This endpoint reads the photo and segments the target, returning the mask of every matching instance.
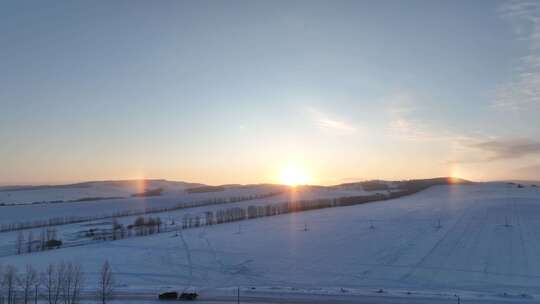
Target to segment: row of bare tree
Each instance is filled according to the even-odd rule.
[[[310,210],[343,206],[355,205],[397,197],[409,194],[413,191],[419,191],[416,187],[411,190],[397,192],[390,195],[383,195],[378,193],[369,195],[323,199],[292,201],[255,206],[251,205],[246,207],[240,206],[219,209],[214,211],[210,210],[200,214],[185,214],[182,220],[181,226],[177,226],[175,222],[168,225],[162,221],[160,217],[148,217],[140,216],[136,218],[132,224],[126,226],[119,223],[117,219],[113,218],[111,229],[99,230],[91,229],[86,232],[86,237],[90,237],[96,240],[115,240],[178,230],[225,223],[244,220]],[[56,239],[56,229],[48,229],[42,231],[41,237],[37,245],[34,250],[45,250],[54,248],[58,248],[63,245],[62,241]],[[15,242],[17,253],[31,252],[33,239],[31,232],[29,234],[27,243],[24,242],[25,238],[22,232],[20,232]]]
[[[57,232],[56,228],[48,228],[42,230],[38,238],[35,238],[31,229],[26,236],[23,230],[18,232],[15,242],[15,249],[17,254],[30,253],[34,251],[42,251],[50,249],[61,246],[62,243],[61,240],[57,239]]]
[[[212,198],[190,202],[182,202],[172,206],[166,207],[158,207],[146,208],[142,210],[128,210],[118,211],[111,214],[103,215],[81,216],[70,216],[56,217],[44,220],[37,220],[21,222],[5,223],[0,223],[0,232],[5,232],[35,228],[58,226],[62,225],[87,222],[104,219],[141,215],[165,212],[196,207],[237,202],[258,199],[266,198],[278,195],[282,193],[282,191],[276,191],[267,193],[226,198]]]
[[[37,304],[39,300],[49,304],[80,304],[81,292],[84,288],[85,278],[80,264],[68,262],[69,263],[61,262],[57,264],[49,264],[44,271],[40,272],[31,265],[27,265],[21,272],[14,266],[9,265],[5,267],[0,267],[0,304],[28,304],[32,303]],[[112,269],[108,261],[105,261],[101,268],[99,275],[97,288],[95,294],[96,300],[102,304],[106,304],[109,299],[113,296],[114,286],[114,279]]]

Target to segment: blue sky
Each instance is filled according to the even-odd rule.
[[[540,16],[538,3],[510,1],[94,1],[4,1],[0,3],[0,142],[0,183],[52,183],[84,180],[149,177],[213,183],[274,182],[283,168],[293,166],[304,172],[313,183],[333,184],[347,180],[379,178],[393,179],[455,175],[478,180],[511,178],[540,179],[540,122],[540,85]]]

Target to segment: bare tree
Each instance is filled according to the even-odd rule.
[[[37,304],[38,302],[39,294],[39,290],[41,285],[44,280],[44,273],[39,273],[38,277],[34,284],[33,288],[34,290],[34,304]]]
[[[123,239],[126,237],[126,228],[122,225],[120,228],[120,238]]]
[[[22,231],[19,231],[17,235],[16,242],[16,248],[17,254],[21,254],[23,253],[24,235]]]
[[[0,265],[0,304],[3,304],[4,303],[3,292],[3,285],[2,287],[3,283],[2,281],[3,275],[3,269],[1,263]]]
[[[40,234],[40,250],[42,251],[46,250],[46,234],[45,229],[43,229]]]
[[[13,265],[12,267],[11,265],[6,267],[4,271],[3,276],[2,284],[6,291],[7,300],[7,304],[13,304],[14,302],[15,295],[15,291],[17,280],[17,270]]]
[[[23,292],[23,302],[24,304],[28,304],[28,302],[31,296],[34,286],[39,280],[38,273],[32,266],[28,264],[25,269],[24,273],[21,274],[18,278],[18,283],[20,287]]]
[[[156,226],[157,230],[157,233],[160,233],[161,231],[161,227],[163,224],[163,223],[160,217],[158,216],[155,221]]]
[[[71,297],[70,304],[77,304],[79,303],[82,286],[84,282],[83,272],[82,271],[82,267],[78,264],[73,266],[72,271],[72,275],[73,279],[72,284],[72,292]]]
[[[100,273],[98,291],[98,299],[102,304],[106,304],[107,300],[108,300],[112,297],[114,289],[114,279],[111,267],[108,261],[105,261],[101,269]]]
[[[120,230],[120,224],[119,224],[117,219],[115,218],[112,219],[111,229],[112,239],[115,240],[117,239],[117,232],[119,228]]]
[[[27,252],[30,253],[33,251],[33,247],[32,249],[34,239],[33,234],[34,233],[30,230],[28,234],[27,241]]]
[[[51,263],[48,266],[43,276],[44,280],[44,284],[47,294],[47,300],[48,304],[58,304],[60,297],[62,289],[65,270],[65,264],[61,263],[57,266]]]
[[[79,301],[80,297],[80,292],[83,278],[81,268],[78,264],[69,263],[65,265],[61,289],[62,289],[62,299],[64,304],[75,304]]]
[[[68,264],[64,264],[63,277],[63,278],[60,283],[61,294],[62,302],[65,304],[69,304],[71,297],[71,287],[73,278],[71,277],[72,267],[73,267],[71,263]]]
[[[54,264],[50,263],[45,270],[42,275],[43,284],[45,287],[47,294],[47,302],[50,304],[54,303],[53,296],[55,288],[54,284],[55,280],[54,279],[54,275],[56,271]],[[44,232],[42,232],[42,234],[43,238],[42,239],[44,243]]]

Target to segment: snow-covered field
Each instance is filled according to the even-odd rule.
[[[21,267],[28,263],[42,268],[48,263],[64,260],[81,262],[88,277],[86,282],[93,283],[100,264],[106,259],[110,260],[116,273],[116,281],[124,290],[158,290],[195,286],[202,290],[240,286],[271,289],[292,288],[299,290],[396,290],[413,292],[468,293],[497,297],[504,295],[540,299],[540,190],[532,187],[520,188],[501,183],[453,186],[435,186],[414,195],[397,199],[354,206],[316,210],[186,230],[179,236],[169,233],[15,256],[0,258],[1,264],[13,264]]]
[[[214,193],[184,194],[184,196],[168,197],[133,198],[121,200],[105,200],[97,202],[72,203],[60,204],[3,206],[0,210],[7,210],[0,214],[0,219],[5,217],[5,222],[22,222],[37,219],[48,219],[54,216],[85,215],[109,215],[113,212],[127,210],[136,211],[151,207],[167,207],[174,206],[181,202],[192,202],[188,199],[197,199],[202,202],[209,198],[225,198],[268,193],[276,190],[276,186],[253,186],[249,187],[233,187],[220,192]],[[160,217],[166,225],[170,225],[173,220],[176,225],[180,226],[185,215],[199,216],[203,217],[205,211],[215,211],[219,209],[235,207],[258,206],[297,200],[310,200],[324,198],[336,198],[377,193],[380,191],[364,191],[360,189],[342,189],[319,187],[298,187],[270,197],[240,201],[233,203],[206,205],[164,212],[152,213],[145,216]],[[105,218],[96,220],[64,225],[53,226],[59,238],[67,245],[79,244],[81,241],[86,242],[93,240],[80,235],[91,229],[111,229],[112,218]],[[0,233],[0,257],[16,253],[16,240],[20,231],[15,230]],[[115,218],[117,222],[126,226],[133,224],[138,215],[133,215]],[[26,237],[31,232],[35,240],[44,229],[49,229],[44,227],[23,230]],[[4,223],[0,220],[0,224]]]
[[[233,186],[227,187],[222,191],[202,193],[188,193],[183,190],[174,191],[170,190],[165,192],[162,196],[152,197],[132,197],[120,199],[108,199],[91,201],[41,204],[22,204],[10,206],[0,206],[0,224],[25,222],[37,220],[46,220],[59,217],[80,216],[105,216],[124,211],[141,211],[147,208],[164,208],[173,207],[183,203],[205,202],[214,199],[224,199],[262,195],[283,191],[283,187],[276,185],[254,185],[250,186]],[[281,194],[263,199],[267,202],[283,202],[291,199],[296,200],[308,200],[318,198],[332,198],[371,194],[378,192],[376,191],[367,192],[361,189],[340,189],[320,187],[305,187],[293,192],[286,191]],[[56,190],[47,190],[15,191],[19,196],[31,195],[35,191],[46,191],[46,197],[49,199],[56,196]],[[104,197],[108,195],[107,188],[101,188],[104,192],[93,194]],[[65,191],[61,188],[60,192]]]

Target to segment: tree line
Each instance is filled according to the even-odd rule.
[[[37,304],[39,300],[49,304],[76,304],[80,303],[81,297],[81,293],[84,289],[86,281],[81,265],[77,263],[67,262],[61,262],[56,264],[52,263],[47,266],[44,271],[39,271],[29,264],[20,272],[15,266],[10,265],[0,268],[0,304]],[[106,304],[112,297],[114,293],[114,277],[112,268],[107,260],[102,264],[99,274],[94,295],[95,299],[102,304]]]
[[[146,208],[142,210],[130,210],[118,211],[111,214],[104,215],[82,216],[70,216],[56,217],[44,220],[37,220],[20,222],[6,223],[0,224],[0,232],[6,232],[29,229],[55,226],[87,222],[104,219],[141,215],[166,212],[183,209],[210,205],[230,203],[266,198],[278,195],[282,193],[282,191],[276,191],[263,194],[257,194],[245,196],[238,196],[227,198],[215,198],[199,201],[181,203],[168,207],[160,207]]]
[[[57,230],[54,228],[48,228],[42,230],[39,235],[35,237],[33,231],[30,231],[25,235],[24,231],[19,231],[16,237],[15,244],[15,249],[17,254],[30,253],[36,251],[44,251],[46,250],[60,247],[62,245],[62,241],[58,239],[57,234]]]

